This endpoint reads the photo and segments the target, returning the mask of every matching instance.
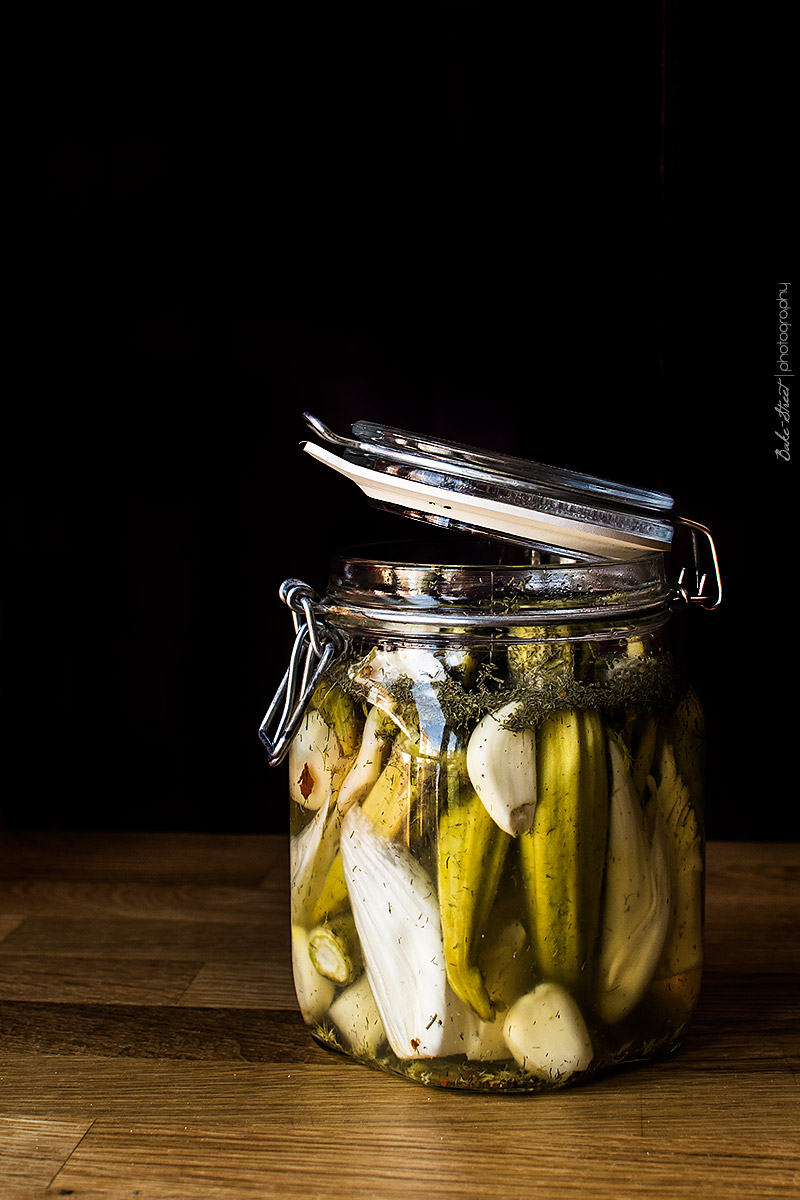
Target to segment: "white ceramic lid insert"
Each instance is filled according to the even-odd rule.
[[[398,511],[415,520],[468,531],[588,561],[632,557],[646,551],[670,549],[673,527],[667,516],[673,505],[671,496],[452,442],[440,440],[365,421],[355,422],[351,439],[337,435],[311,414],[305,414],[307,424],[327,446],[308,441],[302,448],[313,457],[353,481],[375,506]]]

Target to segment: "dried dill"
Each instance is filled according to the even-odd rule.
[[[637,708],[668,709],[678,702],[682,694],[681,681],[672,661],[667,658],[644,657],[630,660],[612,670],[601,680],[580,678],[563,670],[531,671],[527,676],[517,674],[515,680],[504,680],[489,663],[472,689],[467,690],[457,681],[450,679],[433,683],[446,723],[457,733],[465,734],[486,714],[513,702],[516,706],[515,714],[506,722],[508,729],[517,730],[533,727],[555,711],[573,708],[611,711]]]
[[[516,711],[506,724],[514,731],[533,727],[555,711],[573,708],[623,712],[637,709],[666,710],[680,702],[684,690],[672,659],[668,654],[645,654],[607,659],[583,642],[519,643],[506,647],[504,659],[471,657],[467,665],[447,665],[445,678],[429,679],[430,687],[421,689],[407,670],[381,682],[413,736],[425,728],[436,740],[446,727],[464,738],[486,714],[513,703]],[[375,653],[374,649],[365,655],[350,655],[336,664],[329,678],[353,699],[366,704],[373,684],[368,668]]]
[[[449,676],[444,680],[432,681],[432,687],[435,692],[447,726],[459,734],[465,734],[488,712],[495,710],[505,702],[505,697],[514,689],[498,671],[497,665],[491,661],[479,663],[473,686],[468,688],[458,679]]]

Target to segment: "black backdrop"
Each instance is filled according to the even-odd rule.
[[[0,813],[7,826],[267,831],[286,827],[284,774],[269,769],[256,730],[287,659],[292,630],[276,589],[291,574],[322,588],[333,547],[398,533],[398,521],[370,509],[354,487],[300,453],[305,409],[344,433],[361,416],[671,492],[678,511],[709,525],[717,537],[726,592],[720,612],[691,611],[680,634],[709,722],[709,831],[712,837],[783,838],[798,834],[789,782],[793,464],[776,457],[776,295],[791,268],[786,4],[765,5],[757,28],[671,0],[627,6],[564,7],[455,3],[357,6],[295,5],[268,19],[124,16],[23,31],[11,43],[18,70],[7,145],[10,279],[2,453]]]

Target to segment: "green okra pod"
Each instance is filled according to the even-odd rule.
[[[543,720],[537,731],[537,805],[532,828],[519,836],[520,863],[526,898],[528,916],[537,965],[542,977],[574,990],[586,978],[598,933],[608,820],[608,785],[604,726],[598,711],[570,709],[557,712]]]
[[[492,818],[473,789],[467,784],[453,803],[453,797],[440,818],[438,837],[438,892],[448,981],[456,995],[484,1020],[494,1019],[494,1009],[477,962],[481,940],[499,884],[511,838]]]

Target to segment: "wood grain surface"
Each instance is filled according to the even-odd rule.
[[[448,1094],[380,1074],[315,1046],[294,1003],[289,953],[287,847],[282,837],[36,833],[5,833],[0,840],[0,1200],[37,1200],[47,1197],[160,1200],[292,1197],[391,1200],[396,1197],[677,1198],[793,1197],[800,1194],[800,1028],[800,845],[718,843],[708,847],[707,970],[697,1013],[682,1048],[671,1057],[571,1091],[539,1097]]]

